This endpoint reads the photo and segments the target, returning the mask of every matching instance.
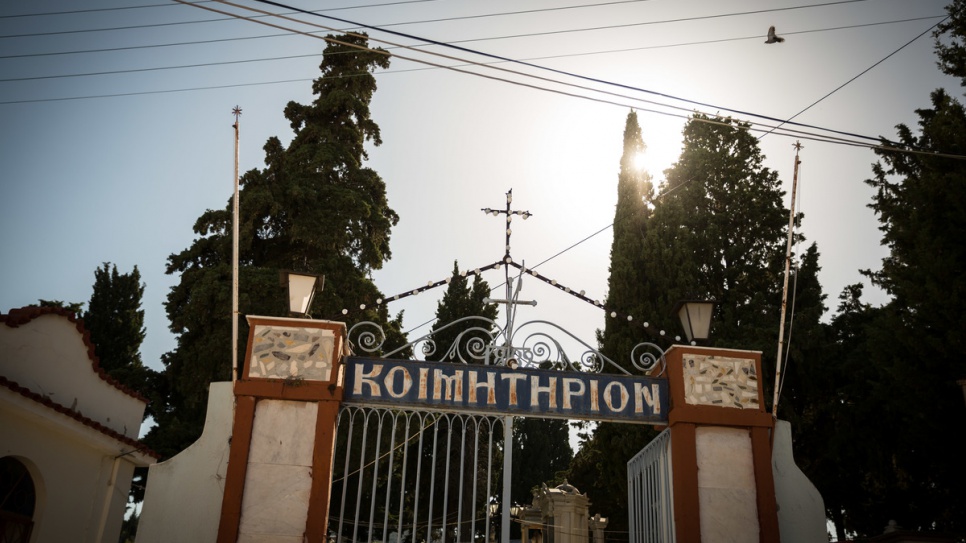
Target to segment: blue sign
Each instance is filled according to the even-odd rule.
[[[666,425],[668,409],[668,385],[666,379],[634,376],[527,369],[511,369],[507,367],[348,357],[345,365],[344,404],[379,405],[469,411],[487,414],[526,415],[540,417],[616,421]]]

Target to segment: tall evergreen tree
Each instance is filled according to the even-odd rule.
[[[623,152],[621,157],[617,191],[618,195],[613,225],[613,235],[606,307],[624,315],[646,316],[651,313],[650,296],[644,276],[645,269],[643,246],[650,210],[648,206],[653,196],[653,188],[650,173],[638,166],[640,155],[646,151],[636,113],[632,111],[627,116],[623,136]],[[597,333],[600,350],[606,356],[624,366],[632,348],[643,339],[640,326],[623,318],[611,317],[607,315],[605,319],[605,328]]]
[[[868,524],[855,527],[861,533],[868,533],[892,518],[906,528],[935,529],[966,533],[962,512],[966,507],[966,476],[961,467],[962,450],[947,441],[952,422],[966,417],[960,380],[966,378],[966,364],[961,356],[966,343],[966,319],[961,304],[966,303],[966,248],[963,243],[966,225],[966,174],[962,161],[936,155],[876,150],[882,161],[873,166],[874,177],[867,182],[876,190],[871,206],[879,217],[884,243],[890,250],[880,270],[868,273],[874,284],[884,289],[893,299],[878,313],[868,336],[868,348],[876,366],[875,379],[866,390],[866,401],[879,405],[879,421],[888,420],[889,456],[869,465],[869,480],[879,483],[862,488],[875,507]],[[961,103],[940,90],[932,92],[932,107],[918,110],[919,135],[904,125],[897,126],[900,146],[921,151],[951,155],[966,155],[966,110]],[[953,20],[959,32],[966,27],[961,11]]]
[[[145,337],[144,311],[141,307],[144,288],[137,265],[130,273],[119,274],[116,265],[106,263],[96,269],[92,294],[83,317],[85,328],[90,332],[101,367],[112,377],[124,385],[147,397],[152,397],[155,372],[143,365],[140,354],[140,347]],[[150,404],[145,417],[152,413]]]
[[[653,283],[648,281],[644,249],[651,211],[653,188],[650,174],[638,166],[639,155],[646,151],[636,113],[632,111],[627,115],[623,136],[623,147],[618,178],[618,197],[615,212],[606,306],[619,314],[651,319],[655,312]],[[585,439],[567,471],[568,480],[579,490],[588,494],[594,510],[609,518],[608,532],[618,534],[627,530],[626,481],[626,461],[646,445],[655,434],[651,427],[601,422],[589,431],[585,427],[583,435]],[[623,317],[612,317],[608,314],[605,318],[605,328],[596,332],[601,353],[623,367],[630,368],[630,357],[634,346],[650,338],[637,322],[629,322]]]
[[[290,101],[284,112],[295,134],[287,148],[274,136],[265,143],[265,169],[248,171],[241,179],[240,212],[240,312],[244,314],[287,315],[284,290],[278,283],[279,270],[291,269],[325,274],[325,290],[316,296],[312,314],[332,319],[382,322],[389,336],[386,347],[404,343],[399,328],[401,315],[391,320],[384,304],[376,302],[383,297],[368,275],[390,257],[390,229],[399,219],[388,205],[384,181],[366,165],[366,144],[381,145],[380,130],[371,117],[369,105],[377,86],[372,71],[389,66],[389,54],[380,49],[359,49],[367,44],[365,36],[330,36],[320,67],[321,75],[313,83],[314,100],[309,106]],[[202,429],[209,382],[230,379],[231,201],[225,209],[206,211],[195,224],[196,239],[188,249],[169,257],[167,273],[180,275],[180,282],[170,291],[166,305],[172,331],[178,336],[176,349],[164,355],[166,402],[157,417],[158,425],[145,439],[165,457],[178,452],[196,438]],[[241,321],[240,352],[244,352],[245,321]],[[344,316],[342,310],[366,307]]]
[[[774,367],[773,353],[777,342],[783,266],[787,237],[788,211],[782,203],[783,195],[777,173],[763,166],[764,157],[746,125],[727,118],[712,118],[697,114],[685,125],[683,150],[679,159],[666,173],[666,185],[660,196],[653,198],[637,243],[639,267],[634,279],[641,297],[628,313],[649,319],[649,325],[670,331],[680,327],[669,311],[677,301],[696,297],[718,301],[711,341],[717,346],[760,350],[766,353],[762,365]],[[654,433],[650,428],[632,429],[602,423],[581,449],[570,469],[575,486],[588,492],[595,506],[602,506],[602,513],[613,519],[607,530],[627,530],[626,491],[626,462],[644,447]],[[806,353],[817,349],[823,333],[819,320],[824,311],[824,298],[817,280],[818,254],[814,247],[806,254],[800,274],[802,293],[795,325],[808,340],[792,352],[793,362],[805,364]],[[789,394],[802,395],[801,383],[789,382]],[[612,280],[610,296],[618,304],[622,294],[615,292]],[[606,328],[601,343],[606,347]],[[612,277],[617,266],[612,261]]]
[[[777,173],[763,165],[764,156],[747,125],[728,118],[711,118],[697,113],[685,126],[682,156],[667,172],[666,195],[656,208],[653,222],[661,225],[651,231],[646,244],[647,261],[664,267],[663,251],[668,247],[690,258],[687,268],[654,269],[654,276],[665,278],[669,288],[661,289],[679,298],[692,297],[712,299],[718,302],[712,334],[716,346],[771,351],[777,340],[783,266],[786,248],[788,213],[782,202],[783,194]],[[682,277],[667,276],[680,273]]]
[[[473,363],[480,363],[484,353],[478,348],[489,343],[493,326],[484,320],[476,319],[461,322],[451,326],[451,324],[465,317],[482,317],[492,322],[497,318],[497,305],[483,301],[490,296],[490,289],[487,282],[475,276],[471,287],[465,275],[461,274],[458,267],[458,262],[454,262],[453,272],[446,291],[437,306],[436,320],[432,327],[431,332],[435,347],[434,352],[425,358],[432,361],[451,361]]]
[[[966,282],[962,280],[966,257],[962,241],[966,226],[966,175],[961,162],[941,155],[966,155],[966,113],[961,103],[939,89],[931,94],[931,107],[918,110],[919,124],[917,133],[905,125],[898,125],[898,146],[927,153],[877,150],[880,161],[873,165],[873,178],[866,182],[876,190],[870,207],[878,214],[888,254],[879,270],[865,273],[892,297],[884,307],[872,307],[861,300],[862,285],[850,285],[842,294],[838,313],[830,324],[831,351],[823,372],[810,372],[809,403],[802,412],[795,449],[801,466],[820,490],[840,541],[847,534],[866,536],[878,534],[890,519],[909,529],[929,529],[966,534],[961,512],[966,508],[966,476],[961,468],[962,449],[949,440],[956,421],[966,417],[961,390],[956,381],[966,376],[966,365],[961,358],[966,325],[960,306],[966,297]],[[951,17],[938,27],[936,47],[941,70],[966,82],[966,15],[963,0],[955,0],[947,9]]]

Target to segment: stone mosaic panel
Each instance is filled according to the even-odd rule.
[[[263,378],[298,379],[318,381],[330,381],[332,365],[331,359],[335,343],[335,334],[330,330],[302,327],[285,327],[273,325],[256,325],[252,341],[252,352],[248,377]]]
[[[683,356],[683,372],[686,403],[693,405],[708,405],[737,408],[755,409],[759,407],[758,391],[759,386],[754,359],[746,359],[690,354]]]

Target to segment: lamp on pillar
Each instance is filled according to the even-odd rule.
[[[710,331],[714,308],[717,302],[712,301],[697,301],[696,300],[679,302],[675,305],[674,312],[679,318],[686,337],[691,344],[706,343],[710,336]]]
[[[321,291],[324,285],[324,275],[309,274],[287,271],[280,272],[280,283],[288,288],[289,312],[291,316],[303,318],[307,316],[315,293]]]
[[[491,528],[489,534],[488,543],[494,543],[497,541],[497,537],[496,533],[497,529],[496,517],[500,508],[500,504],[495,498],[491,498],[488,504],[489,524]]]

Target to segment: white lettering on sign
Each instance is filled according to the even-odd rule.
[[[396,366],[388,371],[384,380],[386,391],[388,395],[394,398],[402,398],[408,393],[412,386],[413,382],[409,373],[403,366]],[[401,374],[401,381],[402,388],[397,391],[394,385],[397,374]]]
[[[475,367],[463,365],[410,361],[363,360],[351,362],[346,375],[345,401],[349,403],[375,403],[410,406],[431,405],[449,409],[475,409],[486,408],[487,412],[513,414],[517,413],[566,418],[583,416],[598,420],[624,420],[658,424],[666,422],[667,404],[667,380],[625,375],[557,373],[546,370],[513,370],[501,367]]]
[[[540,386],[539,381],[539,376],[535,375],[530,377],[531,382],[530,393],[530,407],[540,407],[539,396],[542,392],[549,396],[549,409],[556,409],[557,405],[556,398],[556,389],[557,377],[548,377],[548,386]]]
[[[524,380],[528,377],[524,374],[516,373],[511,373],[502,375],[501,374],[501,379],[505,381],[509,381],[509,405],[513,407],[518,407],[517,381]]]
[[[579,397],[583,396],[586,390],[586,386],[583,380],[575,378],[563,378],[563,403],[562,405],[564,409],[572,409],[572,399],[575,397]],[[577,388],[573,388],[575,384]]]
[[[605,386],[604,391],[604,401],[608,408],[612,411],[618,412],[623,411],[627,404],[629,397],[626,387],[621,382],[612,381]],[[613,395],[612,391],[614,388],[618,388],[620,402],[618,406],[613,405]]]
[[[363,365],[357,365],[355,369],[355,378],[354,382],[353,393],[358,394],[363,394],[361,386],[366,385],[369,387],[370,393],[373,397],[380,397],[380,388],[375,378],[379,376],[383,368],[383,365],[373,365],[372,370],[368,373],[363,373]]]
[[[433,374],[434,384],[434,392],[433,399],[436,400],[442,399],[462,402],[463,398],[463,382],[462,378],[463,374],[463,370],[456,370],[452,376],[444,374],[441,369],[436,369]]]
[[[644,403],[648,406],[654,414],[661,414],[660,397],[660,390],[657,384],[652,384],[649,390],[649,388],[640,383],[634,383],[635,395],[635,413],[644,413]]]
[[[486,372],[486,381],[482,383],[478,382],[479,376],[479,372],[475,371],[469,371],[469,401],[472,405],[478,403],[477,394],[479,388],[486,388],[486,405],[496,405],[496,395],[495,374],[491,372]]]

